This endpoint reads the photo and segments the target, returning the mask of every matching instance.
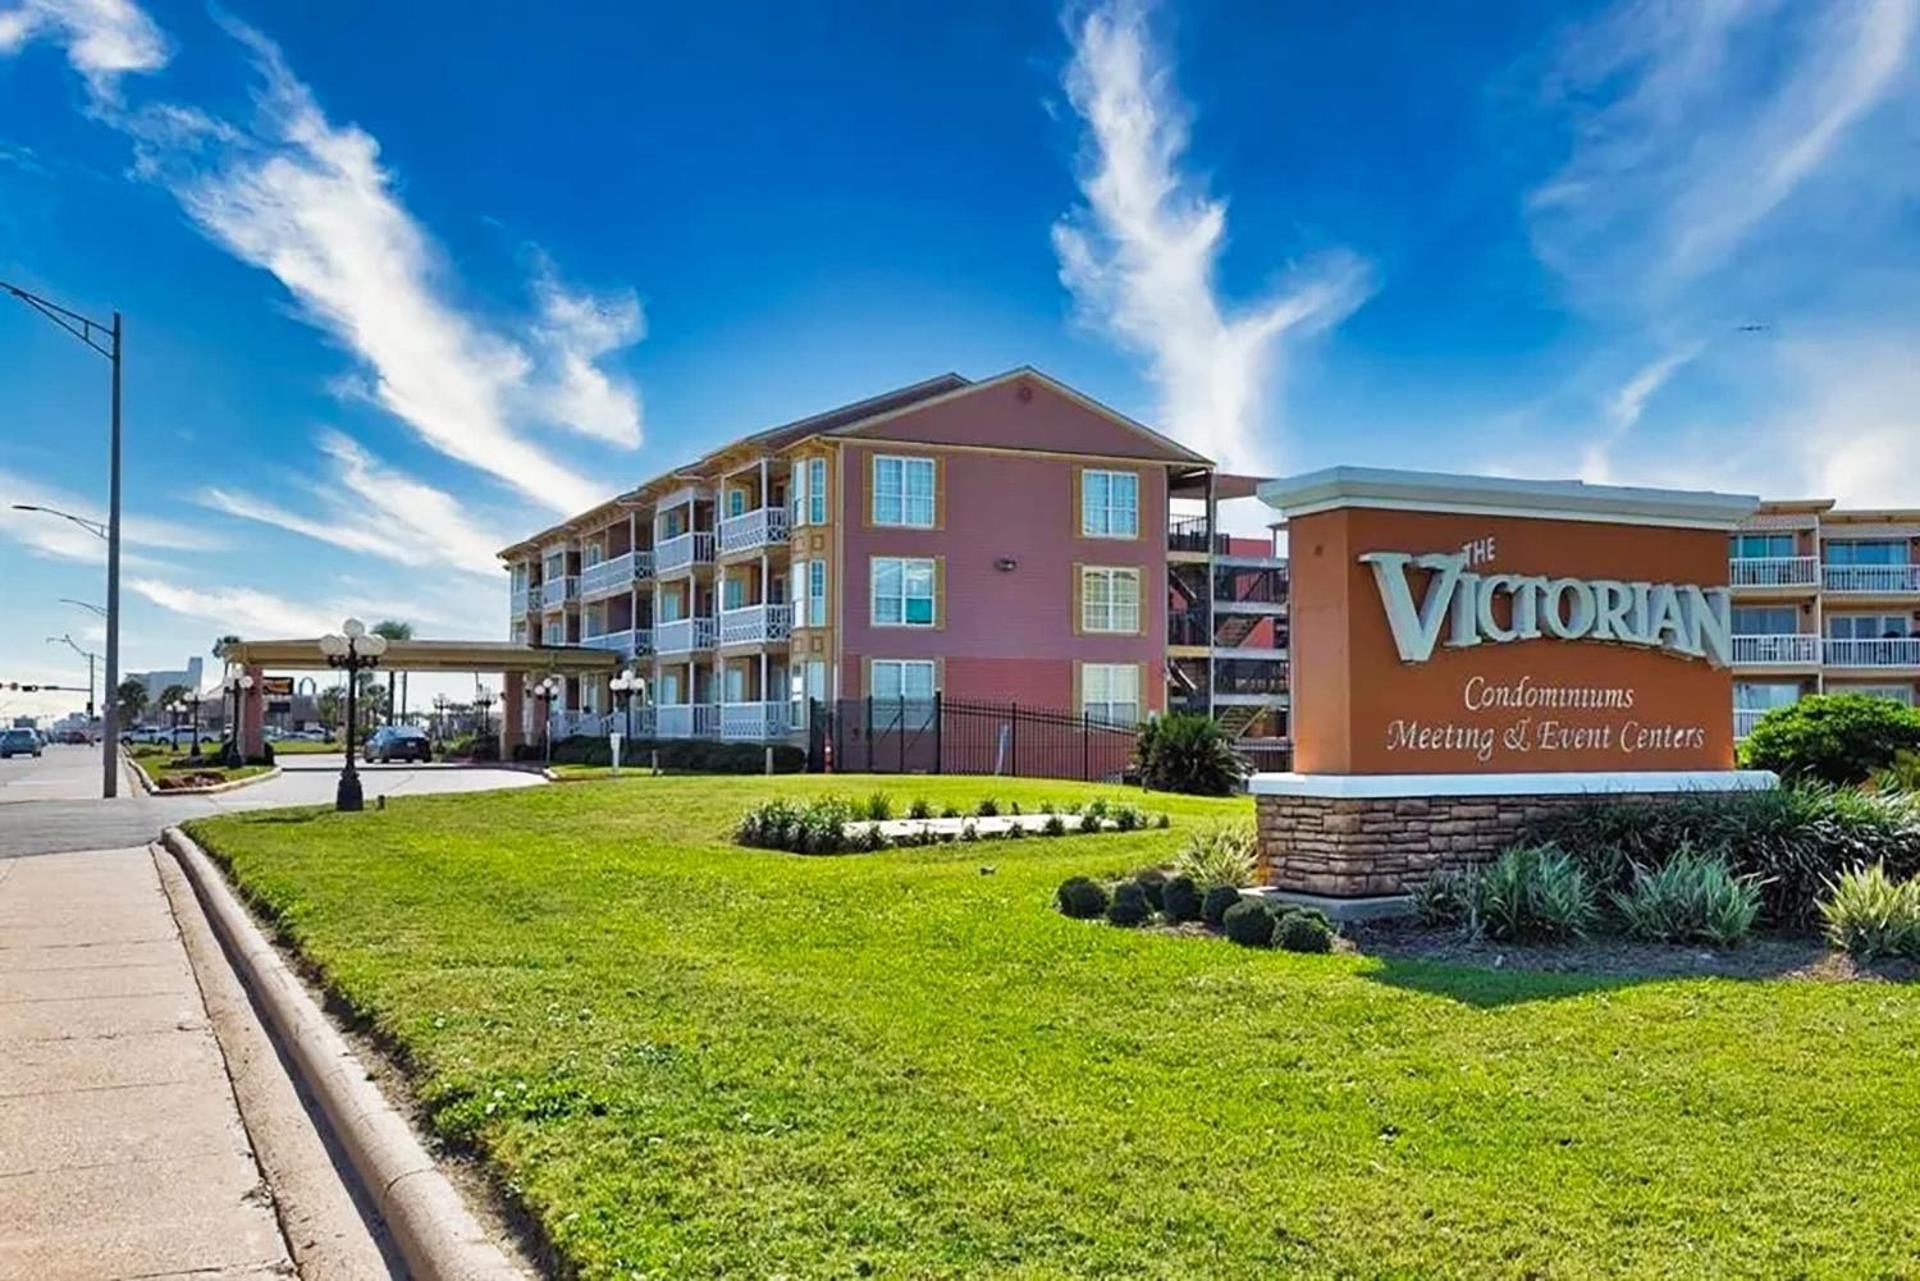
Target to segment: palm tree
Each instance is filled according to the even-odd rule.
[[[115,692],[119,725],[130,728],[136,723],[147,705],[148,699],[146,688],[140,681],[130,678],[122,681]]]
[[[413,628],[410,623],[396,620],[383,620],[373,625],[372,632],[390,641],[413,639]],[[395,693],[396,679],[399,673],[389,670],[388,717],[390,724],[396,720],[395,708],[404,708],[404,700],[396,702]]]

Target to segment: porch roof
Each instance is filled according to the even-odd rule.
[[[571,646],[535,646],[510,642],[416,639],[390,641],[378,664],[381,670],[444,672],[526,672],[570,674],[613,673],[620,665],[620,657],[611,651]],[[316,639],[237,640],[222,646],[217,655],[231,663],[277,670],[326,670],[331,668]]]

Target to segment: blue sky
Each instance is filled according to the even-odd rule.
[[[0,276],[88,311],[128,316],[127,667],[176,666],[222,631],[300,633],[345,615],[409,617],[426,634],[497,636],[506,625],[496,546],[736,434],[951,368],[975,376],[1030,362],[1240,468],[1274,473],[1363,462],[1920,504],[1915,69],[1919,0],[1416,4],[764,5],[177,4],[126,0],[0,0]],[[0,310],[0,499],[102,507],[105,365],[17,304]],[[0,680],[71,678],[48,634],[97,643],[95,620],[56,598],[100,595],[97,551],[80,531],[11,511],[0,516]]]

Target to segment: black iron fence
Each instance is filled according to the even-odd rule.
[[[1119,780],[1128,770],[1134,754],[1137,728],[1110,725],[1085,715],[1008,703],[962,700],[936,696],[930,700],[849,699],[810,703],[807,768],[814,772],[994,775],[1075,779],[1084,781]]]

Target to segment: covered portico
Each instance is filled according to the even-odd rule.
[[[621,664],[619,656],[609,651],[579,647],[535,646],[506,642],[416,639],[389,641],[376,669],[386,671],[454,673],[499,672],[503,677],[500,755],[508,759],[521,740],[526,680],[612,676]],[[243,694],[238,726],[240,750],[249,757],[260,754],[264,745],[265,697],[261,679],[264,671],[323,671],[332,669],[319,638],[230,641],[216,650],[216,655],[253,678]]]

